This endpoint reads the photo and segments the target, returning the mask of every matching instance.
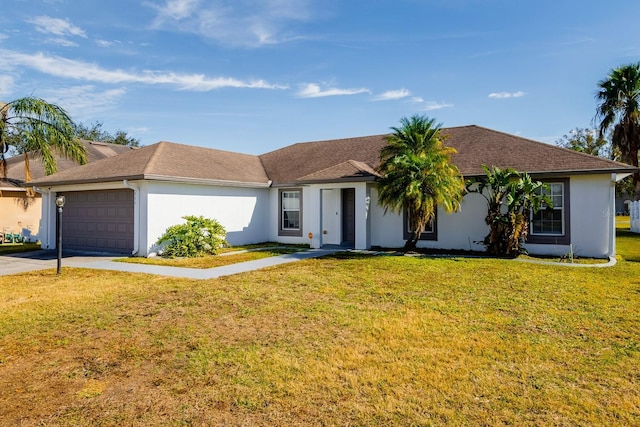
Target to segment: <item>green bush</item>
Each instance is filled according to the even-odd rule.
[[[170,226],[158,240],[157,245],[163,248],[157,252],[160,256],[171,258],[178,257],[196,257],[216,254],[219,249],[227,244],[226,240],[226,230],[219,222],[214,219],[208,219],[201,216],[197,217],[193,216],[185,216],[186,223]]]

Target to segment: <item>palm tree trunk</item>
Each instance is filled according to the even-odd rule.
[[[28,152],[24,152],[25,168],[25,183],[29,183],[32,179],[32,175],[30,169],[30,165],[29,161]],[[35,196],[35,192],[33,187],[27,187],[26,190],[26,195],[29,197],[33,197]]]
[[[419,233],[415,231],[411,231],[411,233],[404,246],[403,249],[404,252],[408,252],[415,251],[417,247],[417,243],[419,239]]]

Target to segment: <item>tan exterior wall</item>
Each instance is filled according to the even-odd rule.
[[[40,225],[42,200],[40,194],[36,194],[34,198],[26,198],[24,192],[3,191],[0,200],[0,231],[4,232],[6,230],[13,233],[20,233],[31,241],[37,241]]]

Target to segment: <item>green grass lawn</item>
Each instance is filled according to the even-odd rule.
[[[2,243],[0,246],[0,255],[16,253],[27,252],[38,250],[42,247],[39,243]]]
[[[341,254],[213,280],[201,281],[68,268],[59,277],[51,270],[0,278],[0,425],[48,426],[69,425],[380,425],[637,425],[640,414],[640,235],[622,233],[617,241],[621,260],[612,268],[577,269],[488,259],[449,259]]]
[[[640,234],[629,232],[630,222],[629,216],[618,216],[616,219],[617,237],[616,242],[616,250],[618,257],[629,261],[640,262]]]

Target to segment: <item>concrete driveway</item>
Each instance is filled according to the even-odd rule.
[[[38,251],[10,254],[0,256],[0,276],[22,273],[38,270],[57,268],[57,252],[52,250],[38,250]],[[122,256],[106,256],[102,254],[95,254],[79,252],[64,252],[62,260],[62,267],[81,267],[90,263],[110,261],[117,258],[122,258]]]

